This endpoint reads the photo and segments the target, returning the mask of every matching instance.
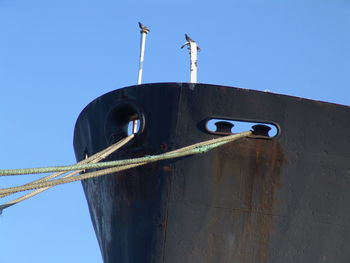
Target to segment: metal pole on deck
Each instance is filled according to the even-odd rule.
[[[186,42],[180,47],[182,48],[186,46],[188,46],[190,57],[190,83],[197,83],[197,51],[200,51],[200,49],[195,41],[192,39],[186,34],[185,35]]]
[[[145,49],[146,37],[147,33],[150,32],[149,28],[142,24],[143,23],[138,22],[140,30],[141,36],[140,47],[140,51],[139,66],[137,84],[140,85],[142,81],[143,66]]]
[[[138,23],[140,30],[141,35],[140,46],[140,50],[139,65],[138,74],[137,83],[139,86],[142,82],[143,65],[144,59],[145,46],[146,40],[146,36],[148,32],[150,32],[149,28],[141,23],[142,22],[138,22]],[[135,134],[137,133],[138,120],[134,120],[132,124],[132,133]]]

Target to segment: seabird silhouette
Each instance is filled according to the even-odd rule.
[[[185,37],[186,41],[181,47],[181,49],[188,45],[189,47],[190,43],[194,43],[196,42],[187,34],[185,34]],[[197,50],[199,51],[201,50],[197,44]]]
[[[149,28],[141,23],[142,22],[138,22],[139,26],[139,27],[141,30],[141,32],[145,32],[146,33],[150,32]]]

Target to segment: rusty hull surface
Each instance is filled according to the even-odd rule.
[[[105,148],[125,135],[125,123],[131,115],[137,114],[141,120],[141,129],[133,143],[108,158],[112,160],[160,153],[219,136],[205,132],[204,121],[209,117],[216,117],[274,123],[281,127],[278,138],[245,138],[200,155],[159,162],[116,174],[84,181],[83,185],[103,258],[105,263],[128,262],[204,262],[273,263],[350,262],[350,107],[257,91],[204,84],[172,83],[161,83],[135,86],[117,90],[104,95],[90,103],[80,115],[75,128],[74,145],[77,159],[82,160],[85,154],[91,155]]]

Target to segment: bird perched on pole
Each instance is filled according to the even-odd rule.
[[[187,42],[196,42],[191,38],[189,36],[189,35],[185,34],[185,38]]]
[[[138,22],[139,26],[140,30],[141,28],[141,33],[146,33],[146,35],[149,31],[150,32],[149,28],[141,23],[142,22]]]
[[[186,41],[181,47],[181,49],[185,47],[185,46],[189,46],[191,42],[192,43],[196,43],[195,42],[188,34],[185,34],[185,37]],[[200,51],[200,49],[197,45],[197,50]]]

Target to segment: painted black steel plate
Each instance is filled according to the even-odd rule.
[[[77,159],[82,160],[86,154],[91,155],[103,149],[127,135],[129,122],[138,118],[140,127],[135,140],[109,158],[113,160],[161,153],[236,131],[223,123],[218,124],[218,132],[210,131],[206,125],[209,119],[236,120],[275,126],[278,134],[272,138],[261,134],[239,140],[204,154],[155,163],[116,174],[84,181],[83,185],[98,240],[105,263],[126,262],[163,262],[172,263],[187,262],[292,263],[329,262],[350,262],[350,107],[264,92],[205,84],[171,83],[159,83],[129,87],[110,92],[91,102],[80,115],[75,128],[74,145]]]

